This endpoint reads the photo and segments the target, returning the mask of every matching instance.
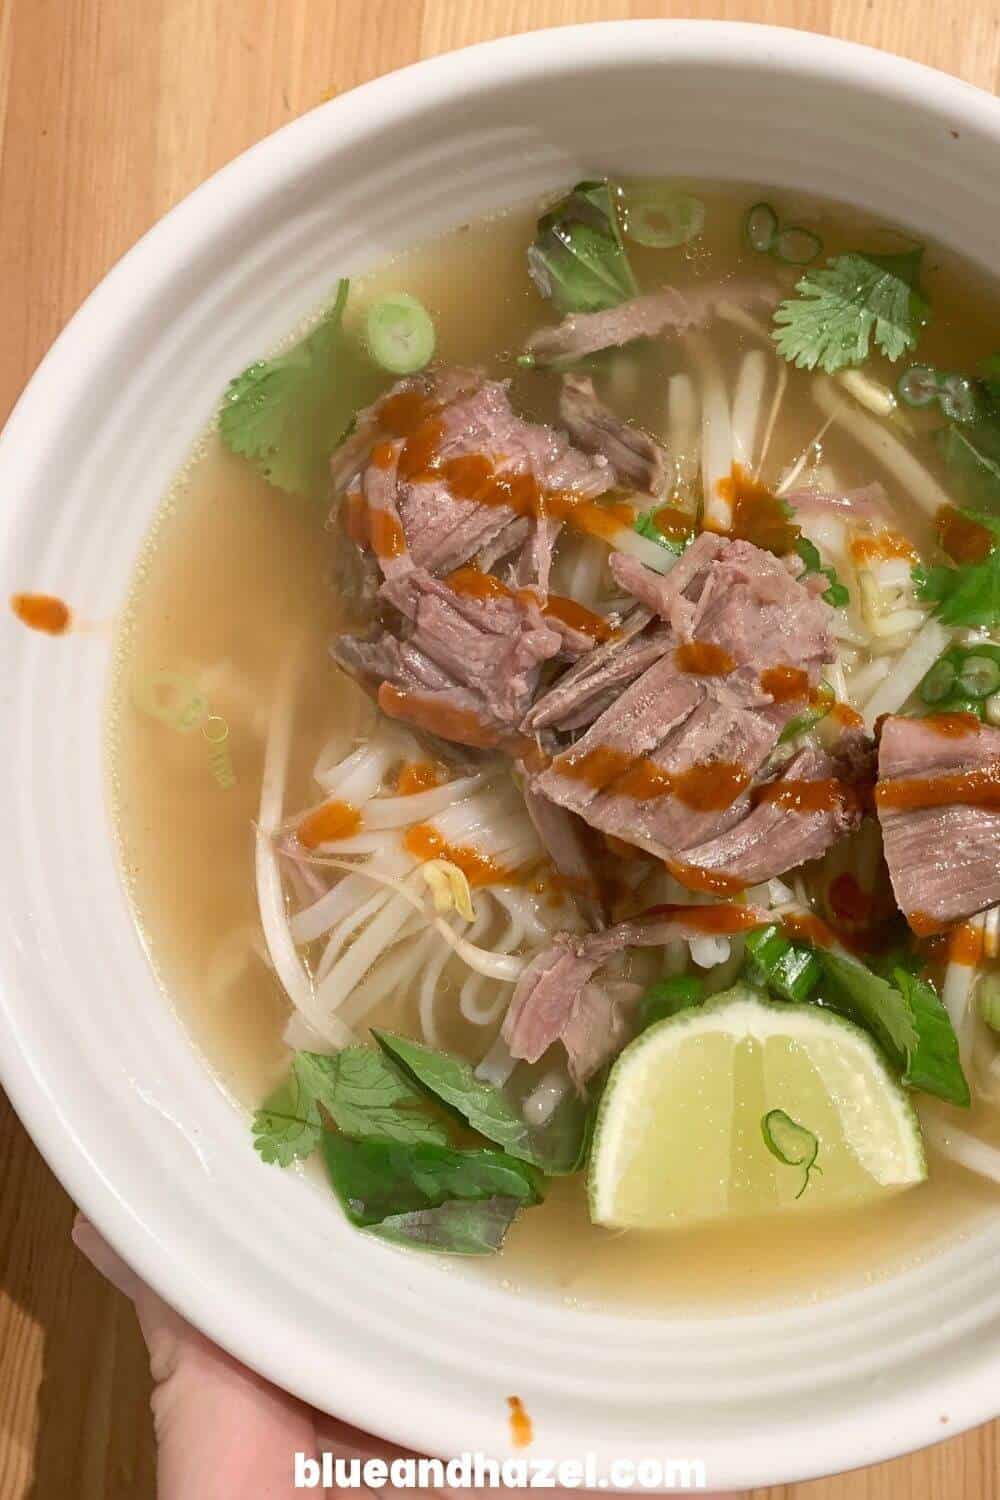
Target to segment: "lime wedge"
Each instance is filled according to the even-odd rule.
[[[598,1114],[589,1175],[590,1216],[597,1223],[620,1228],[683,1227],[722,1216],[753,1216],[780,1210],[801,1212],[858,1206],[924,1181],[926,1164],[915,1110],[870,1037],[853,1023],[816,1006],[770,1003],[751,987],[736,986],[698,1009],[687,1009],[650,1027],[623,1052],[610,1074]]]

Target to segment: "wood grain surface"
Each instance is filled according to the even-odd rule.
[[[1000,0],[725,0],[721,3],[628,3],[624,0],[0,0],[0,279],[4,311],[0,349],[0,419],[4,418],[59,328],[119,256],[172,205],[245,147],[332,95],[408,62],[490,37],[585,20],[683,16],[754,20],[818,31],[886,48],[952,72],[992,92],[1000,85]],[[3,1100],[0,1131],[0,1500],[152,1500],[156,1488],[145,1354],[130,1308],[75,1256],[68,1240],[73,1208]],[[754,1500],[998,1500],[1000,1459],[997,1423],[891,1464],[822,1481],[755,1492]]]

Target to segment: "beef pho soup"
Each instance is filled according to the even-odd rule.
[[[785,193],[651,181],[594,182],[457,232],[337,291],[312,324],[231,382],[215,421],[166,501],[141,563],[119,643],[111,741],[121,856],[144,940],[163,983],[224,1084],[253,1114],[246,1139],[266,1170],[306,1168],[331,1191],[331,1211],[382,1242],[493,1261],[510,1285],[546,1285],[583,1302],[744,1303],[823,1294],[912,1261],[996,1210],[1000,1149],[1000,301],[976,268],[851,210]]]

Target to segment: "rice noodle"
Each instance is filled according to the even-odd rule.
[[[984,1178],[1000,1183],[1000,1150],[957,1127],[925,1106],[920,1109],[920,1124],[925,1140],[931,1143],[942,1155]]]
[[[892,664],[891,673],[876,688],[863,707],[863,718],[869,731],[873,730],[876,721],[881,715],[896,712],[902,707],[939,656],[946,650],[951,640],[951,632],[934,618],[928,618],[903,653]]]
[[[811,383],[812,396],[820,407],[845,428],[856,442],[869,451],[900,484],[905,492],[930,516],[934,516],[942,507],[951,504],[950,495],[886,424],[846,401],[828,376],[816,376]]]
[[[733,441],[729,404],[718,360],[708,340],[700,333],[688,333],[685,341],[697,366],[701,382],[702,437],[701,464],[704,499],[704,522],[706,526],[724,532],[731,530],[732,515],[730,503],[719,492],[719,483],[730,476],[733,459]]]

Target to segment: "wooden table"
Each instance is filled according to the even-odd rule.
[[[991,91],[1000,84],[1000,0],[694,0],[676,4],[621,0],[0,0],[0,283],[4,290],[3,340],[0,349],[0,420],[63,323],[119,256],[174,203],[245,147],[333,94],[419,58],[497,35],[585,20],[691,15],[794,25],[883,47],[951,71]],[[0,1500],[143,1500],[154,1495],[154,1463],[145,1354],[130,1310],[71,1250],[72,1207],[3,1100],[0,1124]],[[998,1500],[998,1423],[904,1460],[836,1479],[755,1492],[757,1500]]]

